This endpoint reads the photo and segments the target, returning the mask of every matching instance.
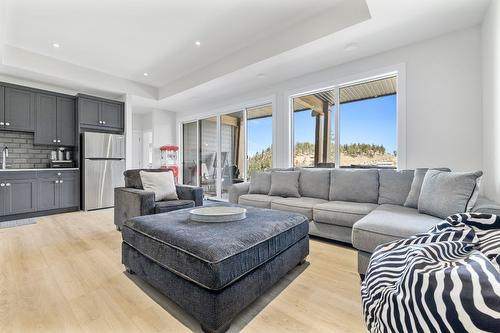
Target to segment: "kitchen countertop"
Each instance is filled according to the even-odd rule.
[[[0,169],[0,172],[7,172],[26,171],[72,171],[79,170],[79,168],[35,168],[31,169]]]

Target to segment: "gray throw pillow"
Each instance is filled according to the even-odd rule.
[[[256,172],[252,174],[250,179],[249,194],[268,194],[270,190],[271,186],[271,172]]]
[[[375,169],[331,169],[330,201],[347,201],[365,203],[378,203],[379,183],[379,172]]]
[[[427,168],[417,168],[415,170],[413,180],[411,186],[410,192],[409,192],[404,204],[405,207],[414,208],[418,208],[418,201],[420,194],[422,185],[425,175],[429,169]],[[434,168],[430,170],[451,171],[449,168]]]
[[[425,175],[418,203],[418,212],[435,216],[444,219],[449,216],[454,214],[466,212],[469,202],[473,196],[477,183],[477,179],[482,176],[482,171],[470,172],[448,172],[436,170],[428,170]]]
[[[306,197],[317,198],[327,200],[329,199],[330,183],[330,169],[306,168],[300,170],[299,184],[299,188],[301,196]]]
[[[299,188],[299,183],[300,171],[271,171],[271,188],[268,194],[272,196],[291,197],[300,197]]]
[[[379,184],[380,182],[378,204],[386,204],[403,205],[410,191],[414,175],[414,170],[387,170],[381,169],[379,172]]]

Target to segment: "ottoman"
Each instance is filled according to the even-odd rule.
[[[308,219],[300,214],[255,208],[247,208],[247,218],[238,222],[216,223],[203,223],[191,221],[189,217],[189,209],[154,215],[138,217],[126,221],[122,230],[122,262],[128,271],[135,274],[153,286],[197,319],[205,332],[223,332],[228,329],[233,318],[242,310],[262,294],[297,265],[302,263],[309,252]]]

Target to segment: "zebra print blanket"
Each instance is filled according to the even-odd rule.
[[[426,233],[382,245],[376,249],[371,259],[361,290],[365,321],[370,332],[500,332],[500,216],[470,213],[453,215]]]

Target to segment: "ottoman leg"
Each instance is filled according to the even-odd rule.
[[[131,268],[127,267],[126,268],[126,272],[132,275],[136,274],[135,273]]]
[[[226,332],[229,328],[231,324],[231,322],[228,323],[214,330],[207,327],[202,324],[201,325],[203,332],[208,333],[222,333]]]
[[[306,262],[305,258],[301,260],[297,265],[298,266],[300,266],[304,264],[305,262],[306,264]]]

